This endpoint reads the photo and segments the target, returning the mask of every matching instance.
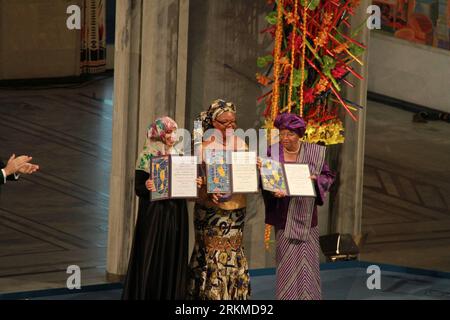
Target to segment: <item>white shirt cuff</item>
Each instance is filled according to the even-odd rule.
[[[3,175],[4,183],[5,185],[6,183],[6,174],[4,170],[5,169],[1,169]]]

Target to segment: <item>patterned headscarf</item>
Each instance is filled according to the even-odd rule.
[[[208,110],[203,112],[198,116],[196,120],[202,122],[203,131],[213,128],[212,122],[225,112],[229,112],[236,113],[236,108],[233,102],[227,102],[221,99],[216,99],[218,100],[213,101],[209,107]]]
[[[174,131],[178,128],[176,123],[174,120],[167,116],[159,118],[157,120],[156,118],[155,122],[150,125],[147,131],[147,138],[150,138],[151,140],[164,142],[163,139],[166,133],[170,131]]]
[[[283,114],[279,114],[275,120],[274,125],[277,129],[281,130],[283,129],[287,129],[293,132],[294,132],[302,138],[304,134],[306,129],[306,126],[305,122],[302,118],[295,114],[291,113],[281,113]]]
[[[145,171],[149,174],[150,166],[150,159],[154,156],[160,156],[165,154],[165,146],[164,137],[167,132],[174,131],[177,129],[177,125],[175,121],[168,116],[156,119],[155,122],[150,125],[147,130],[146,140],[143,149],[138,157],[136,165],[136,169]],[[178,153],[174,148],[174,153]]]

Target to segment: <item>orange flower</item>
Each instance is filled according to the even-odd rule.
[[[265,249],[268,250],[269,248],[270,239],[271,229],[271,225],[267,224],[265,226],[264,239]]]
[[[348,48],[348,45],[345,43],[343,43],[337,46],[337,47],[333,49],[333,52],[337,54],[341,53],[343,51]]]
[[[320,82],[316,84],[315,89],[315,93],[318,94],[319,94],[326,90],[329,82],[327,79],[322,77],[319,81]]]
[[[288,58],[285,56],[283,56],[279,61],[281,65],[285,66],[291,64],[288,62],[290,62]]]
[[[318,36],[314,39],[314,43],[316,47],[322,47],[326,44],[328,39],[328,35],[327,31],[324,30],[320,32]]]
[[[270,81],[271,80],[267,77],[259,73],[256,73],[256,78],[259,84],[260,84],[264,86],[268,86]]]
[[[333,13],[329,12],[326,12],[323,17],[323,25],[325,26],[329,26],[332,22],[333,17]]]
[[[295,24],[296,22],[295,16],[294,16],[293,12],[288,12],[285,17],[285,19],[288,25],[289,24]]]

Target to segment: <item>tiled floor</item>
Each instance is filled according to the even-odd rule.
[[[60,287],[67,279],[66,268],[73,264],[81,267],[86,284],[106,282],[105,274],[110,165],[112,116],[111,100],[113,78],[100,80],[81,87],[70,89],[22,90],[0,90],[0,140],[1,144],[0,157],[6,160],[11,153],[32,155],[41,168],[34,176],[22,176],[19,182],[8,182],[2,189],[0,203],[0,292],[23,291],[41,288]]]
[[[362,260],[421,268],[450,271],[450,123],[439,121],[424,123],[412,123],[412,113],[370,101],[367,118],[365,166],[363,200],[363,231],[369,234],[367,245],[363,249]]]

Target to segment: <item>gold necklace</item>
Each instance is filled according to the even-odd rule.
[[[285,152],[289,154],[296,154],[300,151],[301,145],[301,143],[299,143],[299,146],[297,150],[295,151],[288,151],[285,147],[284,150]]]

